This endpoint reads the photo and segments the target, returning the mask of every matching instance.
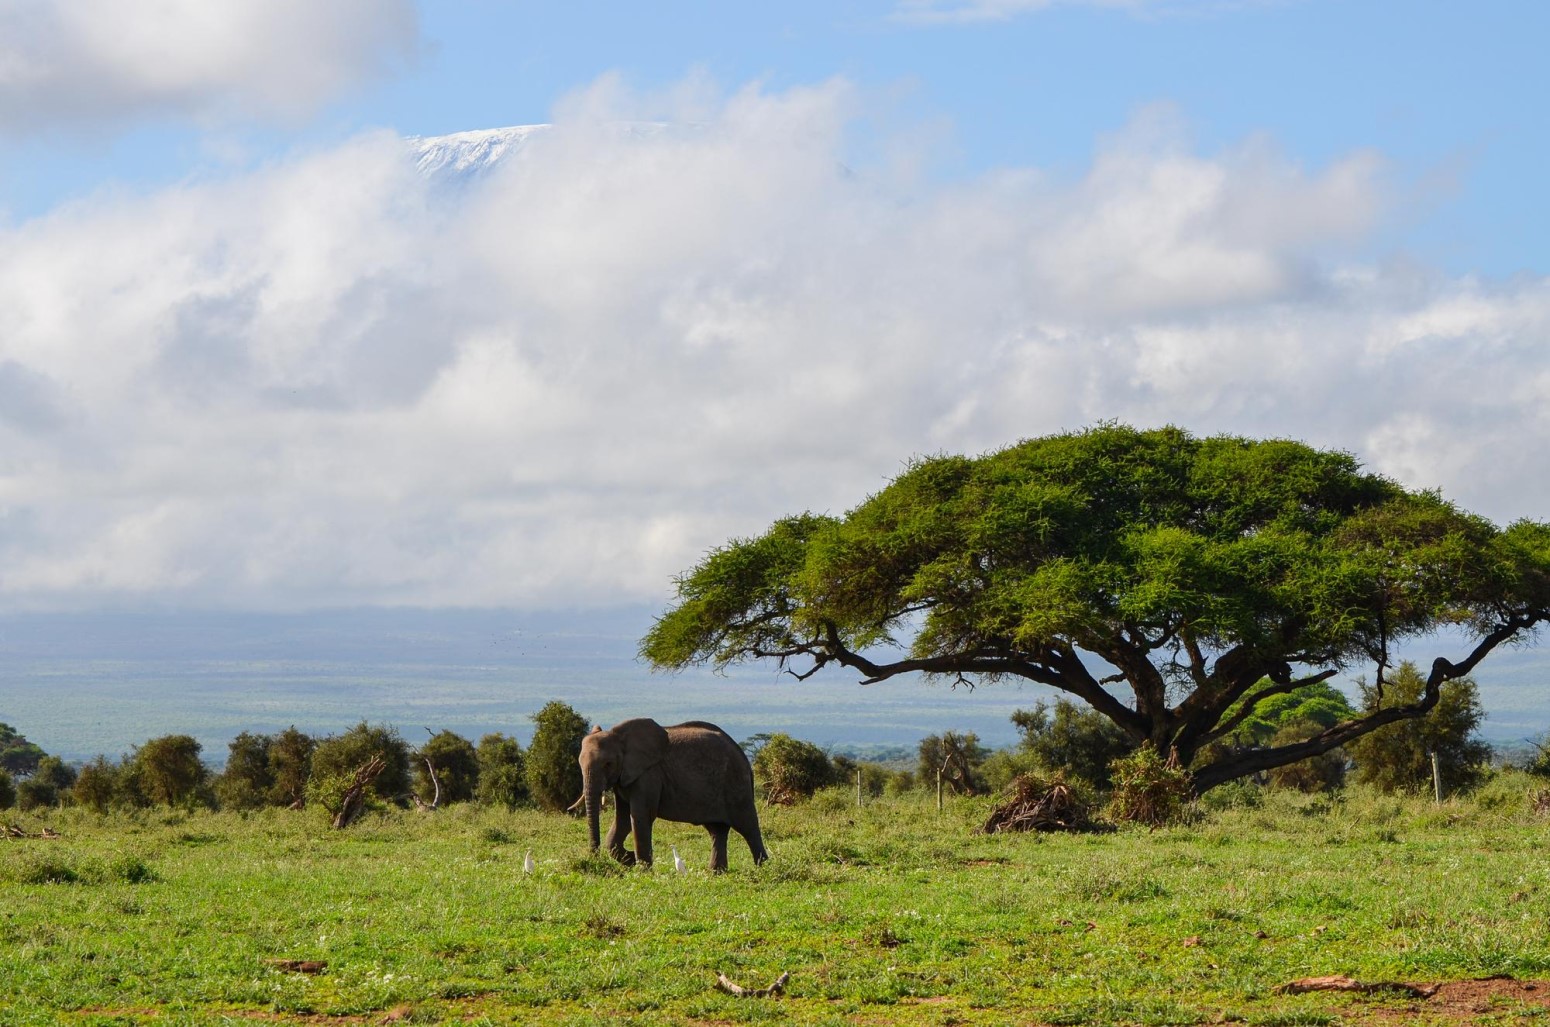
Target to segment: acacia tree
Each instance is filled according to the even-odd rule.
[[[941,456],[915,460],[895,481],[842,517],[804,514],[777,521],[765,534],[716,549],[677,580],[677,599],[641,643],[641,655],[661,669],[769,658],[802,678],[835,664],[860,673],[868,684],[915,672],[964,684],[1017,678],[1051,686],[1083,701],[1115,723],[1136,744],[1175,754],[1197,789],[1322,754],[1385,725],[1420,717],[1437,704],[1443,683],[1464,676],[1498,645],[1527,635],[1550,614],[1550,524],[1522,521],[1503,529],[1457,508],[1434,492],[1414,491],[1361,468],[1353,456],[1296,443],[1107,425],[1031,440],[979,457]],[[1424,638],[1443,625],[1459,626],[1468,638],[1461,651],[1432,661],[1417,699],[1360,711],[1301,740],[1280,744],[1223,745],[1263,701],[1363,665],[1381,681],[1397,642]]]

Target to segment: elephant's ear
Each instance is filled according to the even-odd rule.
[[[668,754],[669,737],[665,729],[654,721],[647,719],[639,719],[614,727],[615,733],[624,733],[624,751],[619,782],[627,787],[652,767],[662,762]]]

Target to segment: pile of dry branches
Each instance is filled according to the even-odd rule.
[[[1061,780],[1047,784],[1030,775],[1019,775],[1012,784],[1009,796],[995,808],[980,830],[985,834],[1021,831],[1091,831],[1096,826],[1086,804]]]

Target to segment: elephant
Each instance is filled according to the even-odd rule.
[[[653,862],[652,827],[658,818],[704,826],[712,838],[711,871],[726,870],[728,832],[735,829],[747,843],[756,864],[767,859],[756,812],[753,775],[748,758],[734,740],[717,726],[697,720],[665,728],[649,718],[622,721],[606,731],[598,726],[583,738],[579,761],[583,777],[583,800],[589,824],[591,852],[600,849],[600,803],[606,789],[615,795],[615,821],[605,840],[610,854],[626,866]],[[635,851],[624,849],[625,838],[634,832]]]

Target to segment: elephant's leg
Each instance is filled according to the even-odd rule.
[[[750,811],[748,815],[739,817],[731,826],[742,836],[749,846],[752,857],[756,864],[761,864],[769,858],[768,853],[764,846],[756,814]]]
[[[712,845],[710,865],[711,871],[717,873],[725,871],[728,865],[727,854],[727,845],[730,828],[730,824],[720,823],[704,825],[711,837]]]
[[[635,853],[625,849],[624,842],[631,832],[631,820],[629,804],[616,796],[614,822],[606,836],[606,846],[611,855],[618,861],[627,866],[633,865],[636,860]]]
[[[654,818],[644,806],[634,803],[631,807],[631,823],[635,837],[636,862],[650,866],[653,861],[652,833]]]

